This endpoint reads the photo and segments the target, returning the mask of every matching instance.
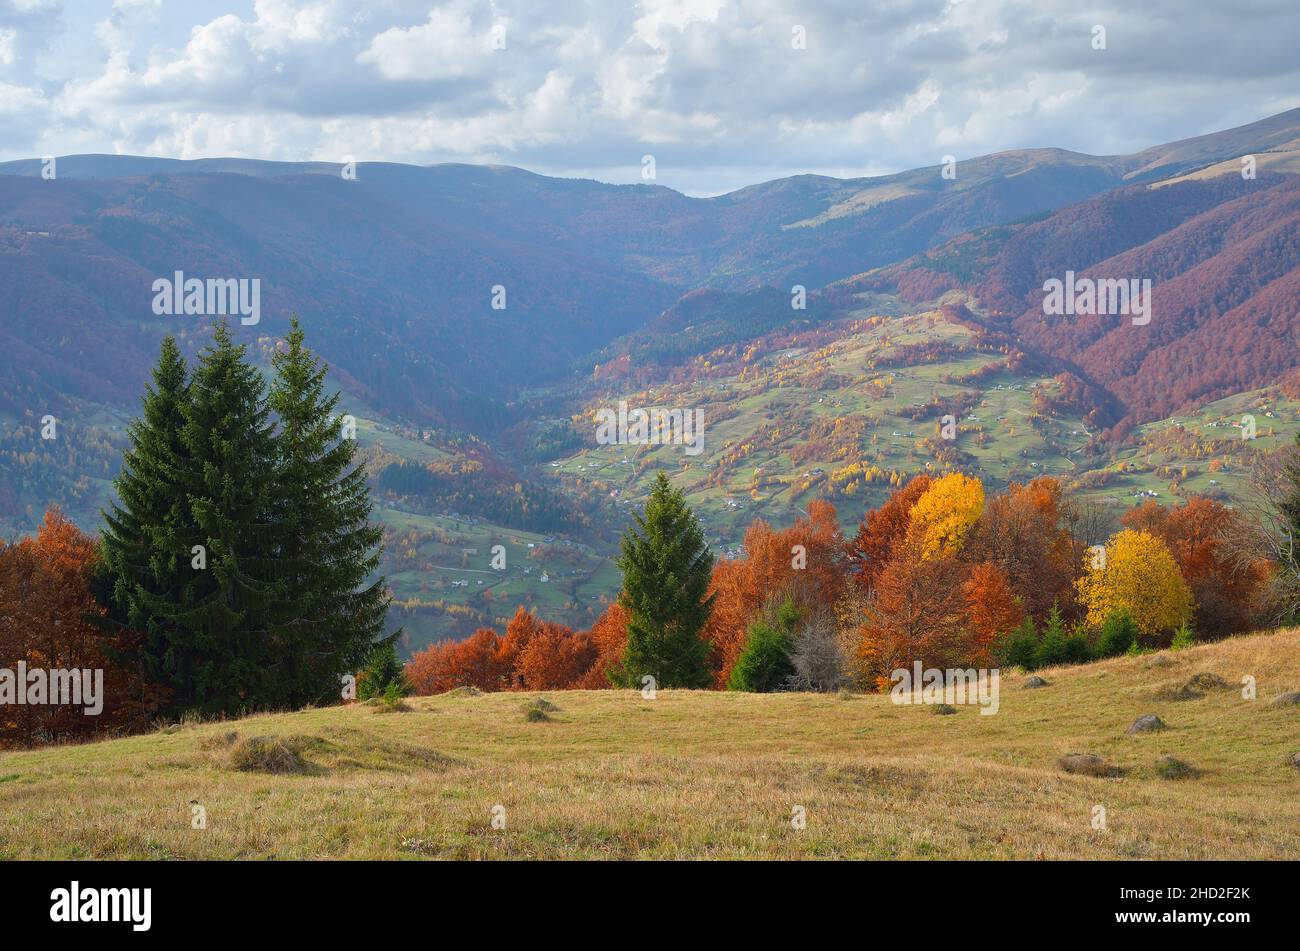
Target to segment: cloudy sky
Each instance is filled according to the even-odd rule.
[[[844,176],[882,173],[1010,148],[1052,146],[1111,154],[1244,123],[1300,105],[1300,4],[1293,0],[1117,0],[641,0],[445,0],[0,0],[0,159],[111,151],[184,158],[235,156],[290,160],[506,163],[554,175],[578,175],[616,182],[640,181],[643,155],[654,155],[658,182],[692,194],[714,194],[779,176],[807,172]],[[1095,27],[1105,28],[1105,49],[1095,49]]]

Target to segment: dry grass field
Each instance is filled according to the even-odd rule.
[[[1029,859],[1300,859],[1300,771],[1290,761],[1300,749],[1300,707],[1273,704],[1278,695],[1300,689],[1300,631],[1289,630],[1171,652],[1043,671],[1050,686],[1023,690],[1023,675],[1003,678],[999,713],[983,717],[971,706],[941,717],[925,706],[896,706],[885,696],[661,691],[652,701],[631,690],[549,693],[557,708],[538,721],[526,716],[530,694],[456,695],[410,699],[404,712],[359,705],[166,728],[150,734],[89,745],[0,754],[0,859],[714,858]],[[1065,773],[1059,760],[1069,753],[1094,753],[1123,772],[1115,779]],[[1217,674],[1229,684],[1189,700],[1169,696],[1200,672]],[[1170,780],[1156,766],[1167,755],[1189,763],[1199,775]],[[1167,722],[1164,731],[1129,736],[1130,723],[1150,712]],[[1242,699],[1242,676],[1257,678],[1258,699]],[[795,830],[790,818],[796,805],[804,808],[807,827]],[[1105,829],[1093,828],[1094,807],[1105,807]],[[206,828],[194,828],[195,806],[206,815]]]

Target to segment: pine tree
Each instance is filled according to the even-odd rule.
[[[336,412],[340,394],[325,395],[326,366],[303,347],[304,334],[294,317],[285,348],[273,357],[275,376],[269,401],[280,422],[276,445],[277,521],[286,528],[278,558],[284,587],[273,638],[283,702],[292,706],[337,699],[340,675],[355,671],[372,656],[377,644],[396,660],[392,646],[401,631],[382,638],[389,599],[383,577],[372,578],[379,564],[382,528],[369,522],[371,508],[364,466],[358,461],[355,438],[347,438]]]
[[[108,608],[108,615],[99,621],[102,627],[137,630],[143,639],[136,660],[141,679],[156,684],[170,680],[167,660],[173,624],[151,606],[177,599],[192,575],[190,550],[167,541],[194,534],[182,483],[189,455],[181,436],[189,399],[188,368],[172,336],[163,339],[157,364],[142,401],[142,415],[127,427],[128,446],[115,485],[117,499],[103,515],[106,524],[101,534],[101,558],[92,586],[99,602]]]
[[[713,560],[700,525],[681,495],[660,471],[657,475],[644,511],[624,533],[618,564],[623,573],[623,589],[619,599],[629,615],[627,644],[623,664],[629,685],[639,686],[644,675],[653,676],[658,687],[702,688],[713,680],[707,666],[708,647],[700,634],[712,610],[713,596],[708,593]]]
[[[212,343],[203,352],[191,378],[179,439],[186,452],[175,488],[186,501],[190,518],[163,527],[155,544],[163,553],[184,553],[190,570],[178,590],[142,599],[149,614],[163,618],[168,637],[162,655],[150,661],[164,670],[173,712],[230,713],[281,705],[275,687],[277,664],[270,637],[277,602],[285,589],[278,560],[285,527],[277,521],[278,498],[273,431],[262,375],[245,359],[245,347],[235,345],[224,322],[216,326]]]

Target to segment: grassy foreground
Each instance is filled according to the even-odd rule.
[[[1300,747],[1300,706],[1275,707],[1275,697],[1300,688],[1300,629],[1171,652],[1041,672],[1051,686],[1022,690],[1023,675],[1003,678],[1000,713],[982,717],[973,706],[939,717],[923,706],[894,706],[887,696],[753,695],[663,690],[652,702],[631,691],[558,692],[547,697],[559,707],[542,723],[525,719],[526,694],[413,698],[406,713],[359,705],[180,727],[111,742],[0,754],[0,859],[21,858],[965,858],[1300,859],[1300,771],[1289,763]],[[277,737],[302,757],[294,772],[275,774],[237,769],[252,737]],[[1117,779],[1064,773],[1058,759],[1071,752],[1095,753],[1126,772]],[[1201,672],[1217,674],[1230,684],[1188,701],[1159,698]],[[1166,779],[1155,766],[1167,754],[1200,770],[1197,778]],[[1126,735],[1134,718],[1156,712],[1169,726],[1162,732]],[[1242,675],[1257,678],[1258,699],[1241,699]],[[794,806],[806,811],[806,829],[791,827]],[[1106,809],[1106,829],[1093,829],[1095,806]],[[192,828],[195,805],[206,811],[206,828]],[[492,828],[493,808],[502,805],[505,829]]]

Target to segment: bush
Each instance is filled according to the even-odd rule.
[[[1101,626],[1093,653],[1096,659],[1119,656],[1128,652],[1136,644],[1137,626],[1129,613],[1121,608],[1109,613]]]
[[[1175,632],[1171,645],[1171,649],[1180,650],[1188,648],[1195,644],[1195,635],[1190,625],[1185,620]]]
[[[1069,659],[1069,648],[1066,628],[1058,608],[1054,605],[1050,613],[1034,658],[1035,666],[1039,668],[1067,663]]]
[[[387,639],[374,645],[368,658],[357,679],[357,698],[363,701],[384,696],[396,692],[398,697],[409,695],[411,690],[405,676],[404,667],[398,658],[393,639]]]
[[[798,612],[792,599],[787,596],[774,610],[769,607],[750,626],[745,646],[732,671],[728,681],[728,689],[737,691],[770,692],[782,687],[796,672],[790,657],[793,646],[793,633],[798,617]]]
[[[997,660],[1001,666],[1017,666],[1027,671],[1033,671],[1037,665],[1035,660],[1039,644],[1039,639],[1032,617],[1026,616],[1023,622],[1003,640],[997,651]]]
[[[789,656],[794,671],[787,683],[791,689],[804,691],[833,692],[848,682],[845,659],[833,616],[824,612],[812,616],[799,626]]]

